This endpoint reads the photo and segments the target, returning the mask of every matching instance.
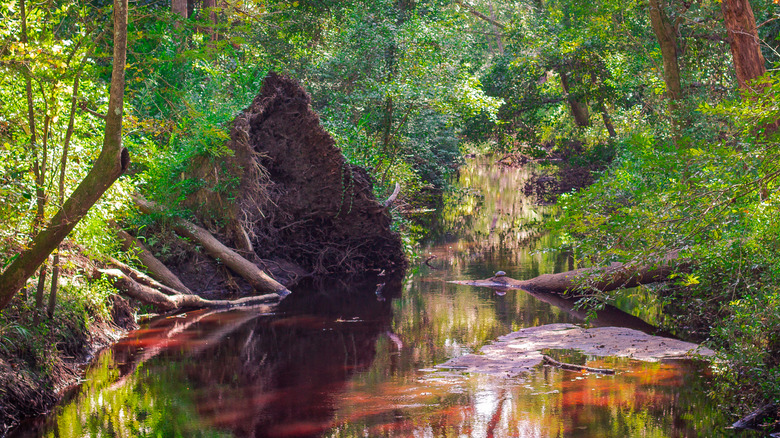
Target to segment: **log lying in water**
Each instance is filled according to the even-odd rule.
[[[682,266],[671,263],[677,258],[677,253],[675,252],[667,255],[661,263],[651,266],[632,267],[624,264],[615,264],[609,267],[583,268],[556,274],[544,274],[528,280],[518,280],[503,276],[496,276],[482,280],[450,281],[454,283],[486,287],[520,289],[533,292],[547,292],[561,294],[595,291],[608,291],[648,284],[668,280],[670,275],[678,270]]]
[[[262,306],[261,314],[269,311],[273,308],[268,304],[280,302],[281,296],[275,293],[265,295],[248,297],[234,300],[208,300],[195,295],[178,294],[168,295],[156,289],[138,282],[118,269],[104,269],[97,272],[114,280],[114,286],[124,294],[130,297],[154,306],[161,311],[171,311],[186,308],[227,308],[243,306]]]
[[[180,218],[174,218],[173,223],[174,229],[179,233],[197,242],[213,257],[221,261],[225,265],[242,277],[254,288],[259,291],[274,292],[282,296],[288,295],[290,291],[263,271],[256,265],[222,243],[206,230],[190,222]],[[155,212],[162,210],[153,203],[138,195],[134,195],[133,199],[142,212],[149,214]]]

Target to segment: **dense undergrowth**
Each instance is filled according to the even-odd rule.
[[[82,254],[99,264],[111,256],[140,267],[133,255],[121,251],[112,223],[116,222],[144,238],[159,257],[176,257],[177,239],[164,220],[169,216],[193,217],[181,202],[207,184],[191,170],[200,162],[220,163],[232,153],[225,146],[234,116],[251,103],[268,71],[278,71],[300,80],[312,97],[312,106],[350,163],[367,168],[378,199],[386,199],[397,181],[403,188],[399,207],[418,208],[435,199],[465,154],[477,152],[520,153],[532,158],[551,157],[556,178],[539,177],[530,189],[544,202],[560,201],[563,214],[556,222],[582,266],[620,262],[651,264],[674,250],[684,266],[670,286],[653,290],[666,306],[670,328],[695,334],[721,351],[713,394],[739,413],[768,401],[780,401],[780,291],[778,157],[773,125],[779,117],[774,98],[780,91],[774,72],[756,95],[735,95],[737,85],[721,21],[721,3],[709,0],[666,9],[676,20],[683,97],[670,103],[659,44],[649,22],[646,2],[471,2],[387,0],[227,2],[209,11],[205,2],[191,2],[187,19],[171,12],[168,2],[134,3],[130,14],[124,140],[132,155],[131,168],[81,222],[64,251],[63,273],[53,319],[47,318],[36,275],[0,316],[0,358],[21,363],[45,382],[55,381],[63,358],[76,357],[70,345],[85,345],[90,328],[109,322],[116,292],[110,285],[85,279]],[[4,2],[0,8],[0,263],[4,268],[26,247],[29,237],[60,208],[59,198],[72,191],[96,159],[110,69],[109,7],[103,2],[56,2],[28,5],[26,26],[22,26],[20,2]],[[772,0],[753,1],[762,42],[774,50],[780,26]],[[129,195],[137,190],[167,209],[161,217],[142,216],[132,207]],[[395,212],[410,255],[422,230]],[[227,177],[209,189],[228,200],[236,195],[238,180]],[[589,300],[597,305],[615,298],[598,293]],[[71,141],[67,164],[60,164],[67,140]],[[776,52],[765,50],[768,64],[777,62]],[[40,282],[42,290],[51,290],[51,275]],[[58,193],[59,170],[64,170],[63,194]]]
[[[592,186],[578,193],[561,196],[560,203],[563,213],[554,225],[568,236],[568,242],[582,265],[603,265],[618,261],[638,266],[657,263],[667,254],[676,252],[679,271],[668,285],[654,289],[664,306],[668,327],[683,335],[705,340],[718,351],[712,395],[732,410],[744,414],[757,406],[780,399],[780,309],[777,305],[780,295],[780,259],[778,255],[780,217],[779,172],[776,134],[769,122],[778,116],[776,104],[766,99],[754,98],[753,103],[763,117],[747,117],[737,99],[713,107],[701,106],[699,117],[698,132],[683,132],[676,138],[648,131],[634,133],[618,144],[616,159]],[[590,298],[592,303],[610,302],[615,294],[596,293]]]

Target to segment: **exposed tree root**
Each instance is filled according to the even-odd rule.
[[[196,241],[213,257],[220,260],[224,264],[247,281],[258,291],[274,292],[282,296],[288,295],[290,291],[267,274],[254,264],[223,244],[205,229],[181,218],[174,218],[173,223],[174,229],[179,233]],[[143,213],[149,214],[160,211],[160,207],[138,195],[132,197]]]

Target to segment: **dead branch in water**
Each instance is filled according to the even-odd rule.
[[[596,368],[573,364],[561,362],[554,359],[547,355],[543,355],[543,363],[559,368],[567,370],[576,371],[585,371],[595,373],[610,375],[615,374],[615,370],[611,369]]]
[[[179,233],[197,242],[213,257],[220,260],[225,265],[242,277],[254,288],[259,291],[274,292],[282,296],[288,295],[290,291],[263,271],[259,267],[236,252],[223,244],[205,229],[181,218],[173,218],[174,229]],[[138,195],[134,195],[133,199],[142,212],[149,214],[162,211],[160,207]]]
[[[122,229],[115,223],[111,224],[116,228],[118,237],[120,238],[123,250],[127,252],[132,251],[155,279],[164,284],[176,290],[180,293],[189,294],[193,292],[171,271],[158,259],[137,239]]]
[[[268,312],[273,308],[268,304],[280,302],[281,297],[274,293],[265,295],[248,297],[232,300],[208,300],[195,295],[187,295],[183,294],[169,295],[151,287],[138,282],[118,269],[104,269],[96,271],[101,275],[113,278],[115,287],[127,296],[152,305],[161,311],[172,311],[184,308],[229,308],[243,306],[262,306],[261,312]]]

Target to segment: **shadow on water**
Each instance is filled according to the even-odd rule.
[[[222,312],[198,311],[152,321],[100,355],[89,369],[79,391],[47,418],[17,436],[55,436],[70,437],[93,436],[243,436],[266,437],[317,436],[332,426],[337,399],[352,375],[367,369],[373,363],[378,338],[398,339],[391,331],[392,311],[391,300],[400,294],[401,279],[371,278],[349,283],[335,280],[326,285],[300,285],[294,294],[288,297],[275,315],[256,314],[251,309]],[[384,284],[380,295],[376,294],[377,284]]]
[[[730,436],[724,417],[706,395],[706,368],[700,363],[685,361],[645,363],[627,359],[584,357],[577,358],[589,366],[616,369],[616,375],[585,374],[546,367],[516,378],[464,374],[432,368],[452,358],[477,351],[498,337],[518,329],[552,323],[581,323],[586,314],[558,296],[486,289],[447,283],[451,280],[487,278],[499,269],[518,280],[569,269],[569,255],[544,249],[556,246],[556,236],[538,233],[536,225],[555,212],[529,204],[520,193],[527,170],[496,167],[489,159],[473,160],[459,172],[456,187],[430,225],[429,239],[423,246],[424,261],[403,279],[369,278],[348,281],[336,279],[299,285],[274,315],[257,314],[250,309],[221,312],[200,311],[151,321],[99,356],[88,369],[83,384],[50,415],[19,434],[25,437],[342,437],[691,437]],[[615,308],[607,308],[590,324],[625,326],[652,333],[655,327]],[[620,305],[639,316],[658,314],[627,298]]]

